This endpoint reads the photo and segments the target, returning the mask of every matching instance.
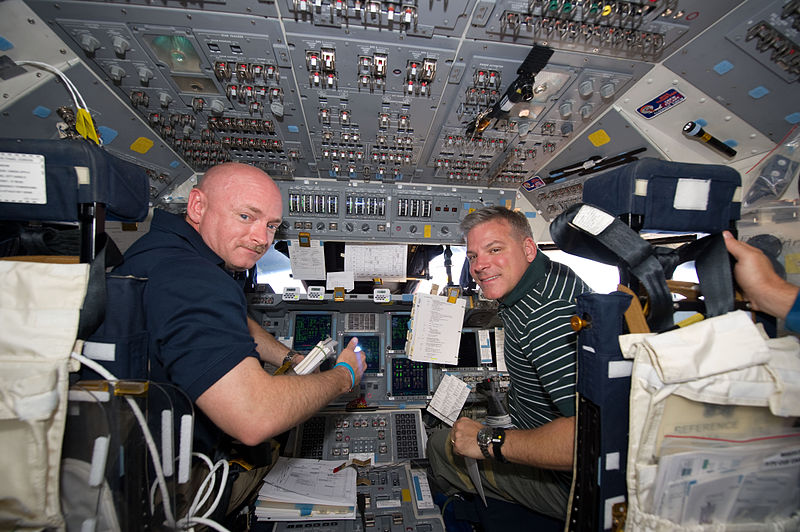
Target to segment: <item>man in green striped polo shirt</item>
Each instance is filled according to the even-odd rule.
[[[498,300],[505,333],[505,359],[511,382],[507,398],[513,429],[492,429],[466,417],[458,419],[451,430],[434,433],[428,442],[428,456],[438,485],[447,495],[462,491],[476,492],[464,466],[463,456],[478,458],[483,487],[488,496],[516,502],[536,511],[561,519],[565,518],[573,460],[573,443],[575,427],[576,335],[568,322],[575,312],[574,302],[577,295],[591,290],[574,272],[564,265],[551,261],[538,250],[526,217],[520,213],[496,205],[470,213],[460,224],[466,239],[470,272],[487,298]]]

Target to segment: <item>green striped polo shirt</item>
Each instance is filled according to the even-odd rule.
[[[505,359],[511,380],[508,396],[509,413],[515,426],[522,429],[536,428],[559,417],[575,416],[576,360],[577,335],[568,321],[575,313],[575,299],[578,294],[592,291],[569,267],[551,260],[538,249],[536,256],[512,291],[500,301],[499,314],[504,324],[505,336]]]

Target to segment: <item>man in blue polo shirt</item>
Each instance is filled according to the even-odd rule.
[[[171,383],[186,392],[198,409],[195,424],[195,448],[213,457],[224,442],[234,438],[247,445],[255,445],[298,425],[336,397],[358,384],[365,369],[365,354],[354,352],[356,338],[342,351],[333,369],[304,376],[288,375],[272,376],[262,368],[262,361],[280,366],[293,353],[248,317],[244,293],[232,274],[252,268],[271,245],[282,218],[282,203],[279,189],[266,173],[250,165],[226,162],[207,171],[198,185],[190,193],[185,217],[156,210],[148,233],[135,242],[126,253],[124,264],[115,272],[148,278],[144,299],[150,345],[150,380]]]
[[[495,206],[472,212],[462,221],[461,228],[466,237],[470,273],[480,286],[484,296],[499,301],[499,315],[504,324],[505,338],[504,354],[511,381],[507,401],[514,429],[488,428],[469,418],[463,417],[456,421],[451,430],[434,433],[429,440],[427,451],[437,485],[448,495],[461,491],[476,492],[466,472],[463,456],[478,459],[483,488],[488,496],[516,502],[536,511],[561,519],[565,518],[571,478],[575,424],[576,346],[577,336],[568,323],[575,312],[575,296],[591,290],[573,271],[539,253],[526,218],[523,214]]]

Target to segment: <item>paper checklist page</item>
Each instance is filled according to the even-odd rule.
[[[458,352],[466,303],[465,299],[457,299],[454,303],[449,302],[447,297],[428,294],[415,294],[412,309],[412,316],[410,326],[410,340],[407,347],[407,353],[410,359],[417,362],[426,362],[449,365],[456,365],[458,361]]]
[[[468,385],[453,375],[446,374],[440,383],[432,399],[427,408],[429,412],[451,426],[455,423],[468,397],[470,390]]]

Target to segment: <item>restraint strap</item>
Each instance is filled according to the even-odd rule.
[[[98,244],[99,250],[90,266],[87,290],[80,315],[77,338],[86,340],[95,332],[105,319],[107,293],[106,284],[106,269],[122,263],[122,255],[118,247],[108,235],[104,233],[98,237]]]
[[[576,204],[566,210],[553,221],[550,230],[555,243],[564,251],[611,265],[624,265],[629,272],[637,278],[647,292],[650,305],[648,323],[653,331],[661,331],[673,325],[673,312],[672,297],[666,284],[666,279],[671,277],[679,264],[694,260],[707,317],[718,316],[734,310],[734,286],[730,258],[721,233],[711,234],[675,249],[652,246],[622,221],[603,210],[587,204]]]
[[[672,298],[666,283],[666,276],[661,263],[654,253],[653,247],[619,219],[603,210],[593,206],[580,203],[568,208],[551,223],[550,229],[551,235],[558,247],[564,251],[608,264],[618,265],[622,264],[637,278],[648,294],[650,309],[647,320],[652,331],[660,331],[672,326]]]

